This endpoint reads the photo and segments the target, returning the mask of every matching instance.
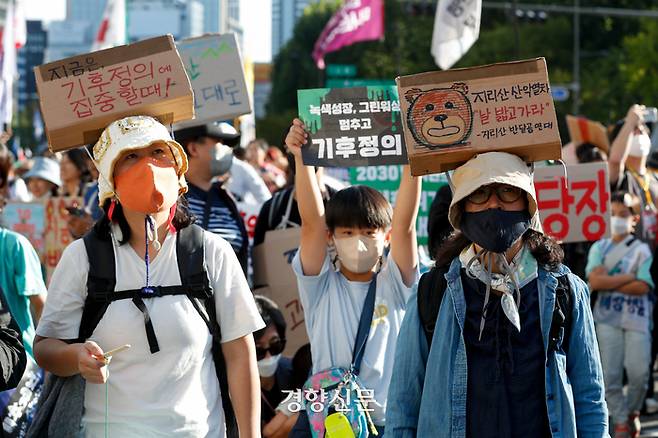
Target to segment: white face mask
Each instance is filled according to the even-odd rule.
[[[280,358],[281,358],[281,354],[276,355],[268,357],[258,361],[257,364],[260,377],[269,377],[273,376],[276,372]]]
[[[611,231],[613,235],[620,236],[630,234],[632,231],[632,217],[625,217],[611,216]]]
[[[632,137],[629,152],[629,156],[639,157],[648,156],[650,152],[651,148],[651,140],[649,136],[645,134],[639,134]]]
[[[358,274],[365,273],[371,270],[379,260],[383,253],[384,243],[384,238],[370,237],[360,235],[341,238],[334,238],[338,258],[343,266],[351,272]]]

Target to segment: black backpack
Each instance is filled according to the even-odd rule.
[[[113,244],[110,235],[101,237],[92,229],[83,238],[89,261],[89,271],[87,283],[87,295],[81,320],[78,342],[83,342],[89,338],[102,318],[107,308],[111,302],[124,299],[131,299],[144,315],[145,325],[150,348],[152,353],[158,352],[159,348],[149,315],[142,299],[171,295],[187,295],[195,308],[207,326],[212,336],[212,353],[219,382],[228,438],[239,437],[236,418],[229,395],[226,365],[220,344],[221,336],[220,326],[217,322],[213,293],[205,266],[203,229],[195,224],[179,230],[176,237],[176,251],[182,286],[152,286],[152,292],[141,289],[115,291],[116,277]]]
[[[435,267],[421,276],[418,286],[417,303],[420,320],[430,349],[437,318],[447,285],[445,276],[449,268],[448,264]],[[572,310],[573,306],[570,286],[567,275],[556,276],[557,282],[555,306],[550,329],[548,351],[556,351],[562,337],[562,347],[566,353],[568,346],[568,337],[571,330]],[[564,327],[564,331],[561,337],[561,332]]]

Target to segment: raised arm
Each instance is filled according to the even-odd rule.
[[[291,153],[295,156],[295,187],[299,211],[302,222],[301,231],[300,257],[303,270],[305,275],[313,276],[319,274],[326,256],[327,246],[327,229],[325,221],[325,212],[320,189],[316,177],[314,167],[304,165],[302,159],[302,146],[307,143],[307,135],[302,121],[295,118],[286,139],[286,145]]]
[[[612,143],[608,161],[609,175],[609,180],[611,184],[616,184],[625,170],[625,163],[628,156],[631,138],[634,131],[639,125],[642,120],[644,107],[640,105],[633,105],[629,109],[625,119],[624,125]]]
[[[398,192],[396,198],[392,221],[391,238],[391,255],[399,268],[405,285],[410,287],[415,278],[415,274],[418,264],[418,256],[416,238],[416,222],[419,206],[421,191],[422,177],[412,177],[409,166],[403,166],[403,171]]]

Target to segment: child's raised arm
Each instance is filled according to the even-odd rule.
[[[422,177],[412,177],[410,168],[407,164],[403,169],[402,176],[394,207],[390,242],[391,250],[391,255],[400,270],[405,285],[411,286],[415,278],[415,274],[418,264],[418,256],[416,238],[416,222],[419,206],[421,191]]]
[[[327,248],[327,229],[325,221],[325,212],[321,194],[313,166],[305,166],[302,161],[301,147],[306,143],[308,138],[302,121],[296,118],[293,122],[285,141],[289,151],[295,156],[295,190],[300,216],[302,221],[301,234],[300,257],[303,271],[305,275],[313,276],[319,274],[325,260]]]

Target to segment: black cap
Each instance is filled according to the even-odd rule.
[[[188,141],[195,140],[201,137],[209,137],[220,141],[227,146],[233,147],[239,144],[240,140],[240,134],[231,124],[224,122],[215,122],[181,129],[174,131],[175,140],[182,144]]]

